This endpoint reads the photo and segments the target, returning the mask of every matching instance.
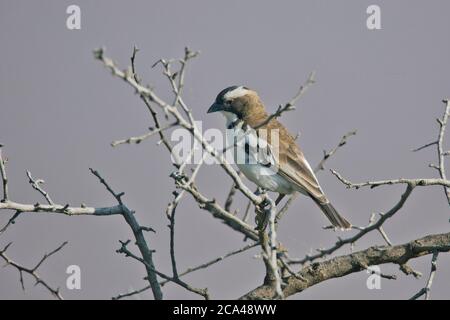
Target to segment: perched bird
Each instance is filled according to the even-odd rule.
[[[250,180],[262,189],[279,193],[276,203],[277,205],[285,195],[299,192],[312,198],[329,220],[334,227],[345,229],[351,228],[351,224],[337,212],[323,192],[314,173],[299,147],[297,146],[294,138],[282,124],[275,119],[268,120],[269,116],[261,100],[256,92],[244,86],[231,86],[221,91],[217,96],[214,102],[208,110],[208,113],[220,112],[225,116],[227,129],[234,132],[236,137],[232,142],[235,149],[235,160],[236,158],[236,149],[240,148],[244,154],[243,161],[236,161],[239,170]],[[261,152],[251,142],[257,140],[258,145],[263,138],[269,152]],[[277,134],[277,139],[274,139],[273,133]],[[238,131],[245,133],[240,135],[236,133]]]

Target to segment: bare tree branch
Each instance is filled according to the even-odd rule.
[[[4,203],[0,203],[0,210],[4,209],[13,210],[20,212],[27,212],[31,213],[38,212],[57,213],[66,215],[71,216],[84,215],[105,216],[122,214],[123,210],[121,206],[101,207],[98,208],[82,206],[80,207],[72,207],[67,204],[65,205],[61,205],[57,204],[53,205],[45,205],[37,203],[33,205],[34,204],[24,204],[18,203],[11,201],[9,201]]]
[[[37,272],[38,269],[46,260],[59,251],[68,243],[64,242],[57,248],[49,253],[44,254],[44,255],[36,265],[32,268],[28,268],[21,265],[10,258],[6,254],[6,252],[12,243],[7,244],[0,252],[0,257],[5,261],[6,265],[9,265],[15,268],[19,273],[20,281],[22,289],[25,291],[25,287],[23,275],[24,273],[28,274],[33,277],[35,281],[35,285],[41,284],[44,287],[55,297],[60,300],[64,300],[60,293],[58,288],[54,289],[44,280],[40,276]]]
[[[268,215],[268,223],[269,227],[268,234],[268,241],[262,241],[261,245],[263,249],[263,259],[266,260],[266,264],[268,267],[268,273],[266,279],[273,281],[272,285],[276,294],[275,297],[283,300],[284,296],[281,285],[281,275],[278,266],[277,242],[276,225],[275,221],[277,215],[275,202],[267,197],[269,204],[268,208],[264,214]],[[259,237],[263,239],[265,237]]]
[[[94,170],[91,167],[91,171],[114,197],[117,201],[122,209],[122,215],[127,223],[130,227],[133,233],[136,240],[136,244],[142,256],[142,260],[145,261],[145,265],[147,272],[147,279],[151,286],[154,297],[157,300],[161,300],[163,296],[155,271],[155,268],[153,260],[153,253],[149,248],[143,233],[143,229],[134,216],[134,212],[130,210],[124,205],[122,201],[122,197],[125,193],[115,193],[112,189],[102,176],[100,175],[98,171]]]
[[[149,264],[149,262],[137,256],[128,250],[127,246],[131,240],[125,241],[125,242],[121,241],[121,248],[116,251],[119,253],[123,253],[126,257],[130,257],[142,263],[148,268],[152,270],[152,273],[156,274],[162,278],[179,285],[187,290],[202,296],[207,300],[209,299],[208,289],[198,289],[193,287],[181,280],[177,277],[170,277],[161,272],[157,271],[153,265]]]
[[[182,277],[186,275],[199,270],[208,268],[209,267],[230,257],[246,251],[255,247],[259,245],[258,243],[254,243],[245,246],[237,250],[232,251],[226,254],[211,260],[198,266],[189,268],[179,274],[179,277]],[[121,299],[145,292],[151,288],[150,286],[146,286],[146,287],[130,292],[118,295],[112,299]],[[172,280],[164,280],[159,283],[163,286]]]
[[[158,132],[160,139],[160,141],[166,148],[174,158],[176,160],[174,165],[176,166],[180,161],[175,153],[172,152],[173,149],[172,146],[164,134],[164,130],[160,130],[161,128],[160,119],[159,121],[158,115],[151,104],[151,100],[147,96],[140,94],[140,97],[146,106],[151,115],[156,129],[159,130]],[[137,74],[135,64],[136,55],[139,50],[135,45],[133,51],[131,58],[131,69],[134,79],[137,84],[142,84]],[[99,49],[94,51],[94,55],[97,59],[101,57],[97,56],[99,54],[103,55],[103,49]]]
[[[244,246],[244,247],[237,250],[233,251],[202,264],[195,267],[191,267],[179,274],[179,277],[181,277],[198,270],[207,268],[213,265],[226,259],[227,258],[246,251],[259,245],[259,243],[255,243]],[[165,284],[169,281],[167,280],[161,282],[161,286]]]
[[[94,52],[95,57],[99,60],[111,71],[113,75],[123,80],[136,90],[139,95],[147,98],[176,119],[182,127],[191,132],[193,137],[201,144],[202,148],[216,159],[220,165],[230,177],[244,195],[257,205],[262,204],[262,198],[256,195],[244,184],[235,170],[226,160],[223,154],[220,153],[215,149],[204,139],[202,135],[196,127],[189,122],[192,120],[186,120],[179,112],[176,106],[170,105],[158,96],[156,94],[151,88],[142,86],[140,83],[136,82],[135,78],[130,73],[120,70],[112,60],[104,55],[103,49],[99,49]]]
[[[437,147],[438,161],[438,165],[430,164],[430,167],[437,169],[442,180],[447,180],[446,176],[445,163],[445,156],[449,155],[449,152],[444,150],[443,143],[444,143],[444,139],[446,128],[450,114],[450,104],[449,100],[442,100],[445,105],[445,109],[444,114],[441,119],[436,119],[439,125],[440,129],[438,135],[437,140],[420,147],[412,150],[414,152],[422,150],[431,146],[436,145]],[[448,202],[450,206],[450,187],[443,184],[445,194]]]
[[[46,191],[42,189],[41,184],[45,183],[45,181],[41,179],[36,180],[32,178],[31,174],[27,169],[26,173],[28,178],[29,178],[29,182],[33,188],[43,195],[44,197],[47,201],[49,205],[54,205],[54,203],[47,192]]]
[[[162,299],[162,292],[158,281],[153,269],[147,266],[153,266],[152,253],[147,244],[142,232],[150,229],[140,226],[134,216],[134,212],[130,211],[123,203],[121,198],[125,193],[115,193],[109,185],[97,171],[90,169],[91,171],[114,197],[119,202],[117,206],[102,208],[96,208],[83,206],[79,207],[71,207],[67,204],[63,205],[54,204],[46,192],[41,189],[39,180],[34,180],[29,172],[27,173],[30,183],[37,190],[44,195],[47,201],[52,204],[44,205],[37,203],[33,205],[17,203],[9,200],[0,203],[0,209],[6,209],[15,210],[16,214],[12,217],[6,226],[2,229],[2,233],[15,219],[21,212],[38,212],[59,213],[67,215],[94,215],[99,216],[122,215],[132,230],[136,239],[136,243],[145,261],[146,261],[147,277],[152,289],[155,299]],[[34,269],[26,269],[34,272],[48,256],[45,256]],[[27,272],[24,268],[22,271]],[[6,247],[3,252],[6,251]]]
[[[433,142],[428,143],[422,146],[411,150],[412,152],[416,152],[427,148],[429,147],[437,144],[437,141],[433,141]]]
[[[237,189],[237,187],[235,183],[233,183],[230,188],[229,192],[225,201],[224,209],[227,211],[231,212],[231,208]],[[238,173],[239,177],[242,177],[242,173],[240,172]]]
[[[426,286],[420,290],[417,294],[413,296],[410,300],[415,300],[419,298],[423,295],[425,295],[425,300],[429,300],[430,298],[431,287],[437,270],[437,260],[439,253],[438,251],[437,251],[433,253],[433,254],[431,262],[431,268],[429,277]]]
[[[362,187],[368,187],[373,188],[384,185],[406,184],[414,187],[419,186],[431,186],[433,185],[450,186],[450,181],[445,179],[404,179],[404,178],[388,180],[374,181],[369,181],[361,183],[353,183],[349,181],[344,178],[336,171],[331,169],[330,171],[344,184],[349,188],[358,189]]]
[[[440,177],[446,181],[445,161],[444,156],[445,158],[445,151],[443,148],[443,143],[446,127],[450,113],[450,104],[449,100],[444,100],[445,105],[446,105],[444,114],[442,119],[438,119],[438,121],[440,128],[438,139],[437,148],[438,153],[439,165],[438,163]],[[444,190],[447,200],[450,206],[450,190],[449,186],[444,186]]]
[[[8,180],[5,167],[6,161],[2,156],[2,149],[3,145],[1,143],[0,145],[0,173],[2,181],[3,191],[3,197],[1,201],[0,202],[7,202],[8,200]]]
[[[294,97],[288,102],[284,105],[280,105],[275,113],[272,114],[266,119],[261,123],[254,127],[254,131],[264,126],[268,123],[273,119],[275,119],[281,116],[284,112],[289,111],[295,110],[295,106],[294,106],[299,99],[304,95],[309,87],[316,82],[315,77],[315,71],[311,72],[306,81],[303,85],[301,85],[298,91]]]
[[[11,217],[8,221],[0,230],[0,235],[8,229],[11,225],[15,223],[16,219],[18,218],[21,213],[20,211],[16,211]]]
[[[145,267],[148,286],[119,295],[112,299],[129,297],[151,289],[155,299],[163,299],[162,285],[171,282],[206,299],[210,298],[207,289],[195,288],[179,278],[192,272],[207,268],[222,260],[260,245],[266,272],[264,284],[240,298],[245,299],[264,299],[285,298],[302,291],[318,283],[363,270],[369,270],[371,265],[390,263],[397,264],[402,272],[418,277],[421,274],[407,265],[408,260],[433,253],[431,272],[426,286],[412,298],[418,298],[424,295],[427,300],[430,296],[430,290],[436,271],[438,253],[450,251],[450,233],[431,235],[395,247],[383,228],[385,222],[401,209],[417,186],[439,186],[444,188],[447,199],[450,205],[450,182],[446,177],[444,159],[450,152],[444,150],[443,141],[450,110],[449,102],[445,100],[446,108],[442,119],[438,119],[440,128],[437,140],[414,150],[421,150],[437,145],[439,164],[431,166],[439,171],[440,179],[397,179],[352,183],[334,170],[330,171],[348,188],[376,187],[386,185],[404,184],[406,188],[392,208],[384,213],[372,213],[367,226],[354,226],[355,235],[345,238],[338,237],[337,243],[327,249],[318,249],[316,254],[307,255],[302,259],[290,259],[286,250],[277,240],[277,223],[288,209],[296,196],[290,197],[283,207],[277,211],[274,201],[264,192],[252,192],[243,181],[242,176],[225,158],[226,149],[218,150],[205,139],[194,118],[192,110],[182,98],[188,61],[198,56],[198,52],[185,48],[184,55],[181,59],[160,59],[152,66],[161,65],[163,74],[167,79],[172,96],[166,102],[150,85],[144,85],[137,73],[135,63],[138,49],[134,46],[131,58],[131,66],[122,71],[111,58],[105,57],[103,49],[96,50],[93,55],[117,78],[121,79],[137,93],[150,113],[153,125],[146,134],[112,142],[112,147],[123,144],[137,144],[155,135],[159,135],[159,144],[163,144],[172,157],[175,170],[170,176],[174,180],[175,190],[166,210],[170,234],[169,247],[172,270],[172,277],[158,270],[153,262],[153,253],[143,233],[154,229],[139,224],[134,214],[123,202],[124,192],[116,193],[97,170],[90,169],[117,202],[116,206],[99,208],[55,203],[47,192],[42,188],[43,180],[33,178],[28,170],[27,174],[30,185],[44,197],[47,203],[25,204],[9,200],[8,183],[5,166],[6,162],[2,157],[0,144],[0,172],[4,195],[0,203],[0,209],[10,214],[9,209],[15,212],[4,227],[0,229],[0,236],[23,213],[55,213],[67,215],[93,215],[98,216],[121,215],[132,230],[139,256],[127,247],[132,241],[121,241],[121,247],[116,251],[141,263]],[[192,197],[199,207],[231,228],[256,242],[179,273],[175,251],[175,231],[177,207],[187,194]],[[196,183],[196,178],[203,165],[205,157],[211,155],[230,178],[232,185],[223,207],[203,194]],[[177,126],[187,131],[202,148],[203,156],[200,162],[191,168],[191,161],[194,156],[194,148],[182,159],[174,153],[171,143],[165,135],[166,131]],[[364,250],[318,262],[316,260],[335,254],[337,250],[348,244],[352,253],[354,243],[375,229],[389,246],[373,246]],[[46,259],[62,248],[65,244],[42,258],[33,269],[28,269],[14,262],[5,254],[9,244],[0,253],[1,258],[18,270],[23,288],[23,273],[29,273],[59,299],[59,292],[41,281],[36,271]],[[256,129],[279,117],[285,112],[295,109],[294,105],[314,82],[314,73],[311,74],[292,99],[269,116]],[[336,146],[324,153],[314,172],[324,170],[325,164],[357,131],[351,131],[344,135]],[[238,208],[231,213],[234,198],[239,190],[249,201],[242,219],[237,216]],[[255,206],[257,225],[256,229],[247,221],[251,204]],[[396,279],[396,276],[374,271],[369,271],[387,279]],[[297,272],[291,268],[298,263],[301,269]],[[160,118],[156,110],[162,111],[164,118]]]
[[[112,300],[119,300],[125,298],[134,296],[144,292],[152,288],[151,287],[150,285],[149,285],[145,287],[137,290],[135,290],[125,293],[120,294],[116,296],[112,297]]]
[[[317,284],[331,279],[345,276],[351,273],[358,272],[366,269],[365,266],[378,265],[390,263],[401,265],[412,259],[437,252],[446,252],[450,251],[450,233],[430,235],[396,246],[374,246],[367,249],[350,254],[337,257],[321,262],[316,262],[302,268],[297,274],[306,280],[302,280],[294,276],[290,276],[285,279],[286,286],[282,289],[285,297],[291,296]],[[264,284],[239,298],[245,300],[262,299],[270,299],[276,294],[272,286]]]
[[[339,142],[336,147],[329,151],[328,152],[324,150],[324,155],[320,162],[317,165],[314,170],[314,173],[318,173],[322,170],[324,170],[324,164],[336,153],[339,148],[343,147],[351,136],[356,135],[356,130],[347,133],[343,136]],[[294,194],[290,196],[288,200],[284,205],[279,211],[277,214],[276,218],[276,222],[277,222],[282,219],[295,199],[297,198],[298,194],[299,193],[294,193]]]
[[[345,239],[339,238],[335,245],[327,249],[320,249],[317,254],[311,255],[306,255],[303,259],[295,260],[290,261],[291,264],[303,264],[307,262],[311,262],[324,257],[333,253],[343,246],[347,244],[351,245],[368,233],[374,230],[379,230],[379,229],[385,221],[391,217],[401,209],[408,198],[411,194],[414,188],[412,185],[408,185],[405,191],[402,195],[400,199],[390,210],[383,214],[380,214],[380,218],[375,222],[371,222],[368,226],[360,228],[359,232],[353,236]]]
[[[337,146],[335,146],[332,150],[328,151],[324,150],[324,154],[322,159],[318,164],[314,170],[315,173],[320,172],[318,171],[324,170],[324,165],[327,160],[337,152],[337,150],[345,145],[350,137],[356,135],[357,132],[358,131],[354,130],[347,133],[343,136],[342,137]]]
[[[139,144],[143,141],[155,135],[156,134],[160,133],[165,130],[175,127],[177,125],[177,121],[173,123],[169,124],[162,127],[153,129],[154,128],[150,128],[150,132],[147,133],[139,136],[131,137],[130,137],[126,139],[116,140],[111,143],[112,148],[122,144]]]
[[[226,211],[219,205],[215,199],[210,200],[197,191],[198,190],[191,186],[180,184],[180,187],[189,192],[193,196],[200,208],[205,210],[211,213],[214,217],[219,219],[234,230],[243,233],[247,237],[255,241],[258,241],[258,237],[257,233],[251,226],[244,222],[240,219],[232,214]]]

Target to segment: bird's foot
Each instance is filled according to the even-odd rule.
[[[266,199],[264,199],[264,201],[259,205],[255,207],[255,216],[256,230],[261,231],[265,230],[268,224],[269,218],[267,207],[270,206],[270,202]]]

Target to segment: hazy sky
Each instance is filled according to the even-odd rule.
[[[411,149],[435,139],[438,129],[435,119],[443,113],[442,99],[450,96],[450,55],[448,1],[211,1],[14,1],[0,0],[0,141],[8,158],[11,199],[31,204],[43,200],[28,184],[25,170],[46,181],[45,187],[56,202],[97,206],[115,205],[114,200],[90,173],[88,167],[98,169],[116,190],[126,192],[125,200],[142,224],[152,226],[158,233],[148,235],[149,245],[156,250],[154,261],[159,270],[170,273],[169,238],[165,209],[174,188],[170,174],[173,170],[167,152],[152,139],[137,146],[110,147],[112,140],[144,133],[152,123],[144,105],[126,84],[114,78],[93,58],[92,50],[100,46],[124,68],[128,63],[134,44],[140,48],[137,64],[141,76],[166,98],[170,90],[158,69],[149,68],[158,58],[181,57],[186,45],[203,53],[189,66],[184,98],[204,127],[224,127],[220,115],[207,115],[206,111],[218,92],[229,85],[244,84],[258,91],[270,111],[290,99],[311,71],[316,70],[317,82],[300,101],[296,111],[285,115],[281,120],[293,132],[301,132],[299,142],[312,165],[321,159],[323,149],[332,148],[346,131],[358,128],[358,134],[327,163],[327,168],[334,168],[353,181],[405,177],[436,177],[436,172],[427,165],[437,160],[434,148],[412,154]],[[41,268],[42,276],[55,286],[60,286],[64,297],[70,299],[96,298],[107,299],[117,294],[146,285],[143,266],[115,253],[120,241],[133,237],[121,217],[68,217],[45,214],[24,214],[0,239],[0,248],[13,240],[9,255],[24,265],[34,265],[42,255],[67,240],[70,244]],[[187,196],[177,212],[176,251],[180,270],[199,264],[245,245],[241,236],[200,208]],[[411,265],[427,275],[419,280],[403,275],[396,266],[381,265],[382,272],[398,274],[398,281],[382,280],[381,290],[368,290],[366,286],[367,272],[362,272],[320,284],[292,297],[296,299],[352,298],[356,299],[409,298],[425,285],[431,256],[412,261]],[[449,227],[449,209],[441,187],[418,188],[401,211],[384,226],[395,245],[432,233],[448,232]],[[213,298],[234,299],[261,284],[264,274],[263,261],[253,258],[260,250],[254,249],[185,278],[193,287],[208,287]],[[302,196],[293,205],[279,227],[279,238],[293,257],[302,257],[313,248],[328,247],[336,241],[336,233],[321,229],[327,222],[313,202]],[[326,193],[340,212],[356,225],[367,225],[370,213],[389,210],[401,196],[404,186],[386,187],[370,190],[349,191],[326,170],[318,176]],[[4,267],[0,272],[0,298],[45,299],[51,296],[26,277],[27,292],[22,292],[16,270]],[[200,172],[198,184],[206,195],[222,201],[232,182],[219,167],[210,165]],[[432,293],[432,298],[450,298],[450,257],[441,254]],[[82,274],[82,290],[68,290],[65,286],[67,265],[79,264]],[[81,7],[81,30],[68,30],[66,8],[73,3]],[[381,30],[368,30],[366,8],[373,3],[381,7]],[[199,298],[169,283],[163,289],[166,298]],[[375,232],[356,244],[356,250],[384,242]],[[243,212],[246,200],[240,195],[234,207]],[[1,226],[10,215],[0,211]],[[151,292],[145,292],[140,298],[152,298]],[[347,246],[339,254],[350,253]]]

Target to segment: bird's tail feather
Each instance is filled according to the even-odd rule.
[[[319,206],[325,215],[334,227],[340,228],[343,229],[350,229],[352,225],[345,218],[340,215],[332,205],[330,202],[321,202],[317,199],[312,198],[314,199],[314,200]]]

